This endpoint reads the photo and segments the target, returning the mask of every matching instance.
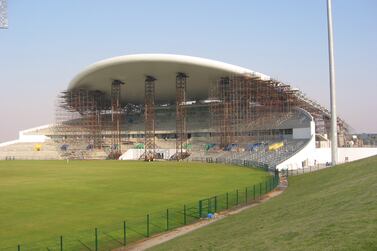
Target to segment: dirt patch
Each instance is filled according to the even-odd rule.
[[[288,186],[288,182],[286,178],[282,176],[279,186],[274,190],[268,193],[263,196],[258,200],[249,205],[245,206],[239,207],[235,209],[221,212],[222,213],[217,214],[216,218],[212,219],[205,219],[193,224],[178,228],[168,232],[164,232],[153,236],[147,239],[144,239],[137,242],[133,243],[128,246],[115,249],[112,251],[135,251],[144,250],[168,241],[196,230],[206,226],[222,219],[230,215],[237,214],[247,209],[258,206],[258,205],[267,201],[281,194]]]

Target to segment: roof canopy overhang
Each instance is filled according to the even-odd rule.
[[[140,104],[144,104],[144,84],[146,76],[152,76],[157,79],[156,84],[156,93],[155,97],[156,103],[170,103],[175,101],[176,95],[175,83],[177,72],[183,72],[189,76],[187,83],[187,98],[198,100],[207,98],[211,84],[223,77],[235,75],[252,75],[257,76],[264,80],[270,80],[270,77],[248,69],[233,65],[217,61],[201,58],[188,56],[164,54],[138,54],[116,57],[100,61],[90,66],[77,75],[70,83],[68,90],[79,89],[98,90],[110,94],[112,80],[118,79],[126,84],[122,87],[121,96],[122,102],[129,103]]]

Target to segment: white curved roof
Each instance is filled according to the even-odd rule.
[[[210,84],[222,77],[240,74],[253,74],[259,76],[265,80],[269,80],[270,77],[254,71],[241,67],[213,60],[196,57],[167,54],[135,54],[116,57],[100,61],[88,67],[78,74],[70,83],[68,88],[69,90],[79,88],[104,91],[106,93],[110,94],[111,83],[115,78],[125,82],[121,95],[123,101],[133,103],[144,103],[144,82],[147,75],[153,76],[157,79],[156,84],[156,102],[160,103],[171,102],[175,100],[175,85],[176,73],[181,72],[186,73],[189,77],[187,83],[187,97],[197,99],[206,99],[208,95]]]

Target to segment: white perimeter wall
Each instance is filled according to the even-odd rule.
[[[293,128],[292,133],[293,133],[292,135],[293,139],[310,139],[312,135],[311,130],[311,128],[309,127],[307,128]]]
[[[301,168],[304,166],[310,165],[310,157],[313,152],[315,149],[315,136],[313,135],[310,140],[304,148],[294,155],[288,159],[284,161],[275,167],[279,170],[284,169],[289,169],[289,170]]]
[[[129,149],[119,157],[119,160],[138,160],[143,153],[144,153],[144,149]],[[176,149],[156,149],[156,153],[159,153],[164,155],[164,159],[168,159],[176,153]]]
[[[346,157],[348,157],[348,162],[353,161],[377,155],[377,148],[338,148],[338,162],[340,163],[347,162]],[[328,162],[330,163],[331,161],[331,148],[316,148],[312,155],[313,161],[315,161],[320,164]]]
[[[44,125],[42,126],[36,127],[25,130],[19,131],[19,138],[16,140],[9,141],[1,143],[0,142],[0,147],[2,147],[18,143],[26,143],[24,142],[33,143],[42,143],[46,141],[49,137],[42,135],[35,134],[35,135],[30,134],[26,134],[28,133],[48,128],[52,126],[53,125]]]

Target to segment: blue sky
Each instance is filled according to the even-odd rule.
[[[328,107],[329,102],[328,60],[326,14],[326,0],[262,0],[229,1],[213,0],[169,1],[79,0],[49,1],[45,0],[8,0],[9,29],[0,31],[0,112],[1,116],[0,131],[0,142],[16,138],[19,130],[54,122],[54,104],[57,93],[65,89],[69,81],[84,67],[98,60],[126,54],[143,53],[170,53],[204,57],[238,65],[264,73],[301,89],[311,97]],[[377,132],[377,46],[377,0],[333,0],[334,35],[338,106],[338,114],[348,122],[357,132]]]

